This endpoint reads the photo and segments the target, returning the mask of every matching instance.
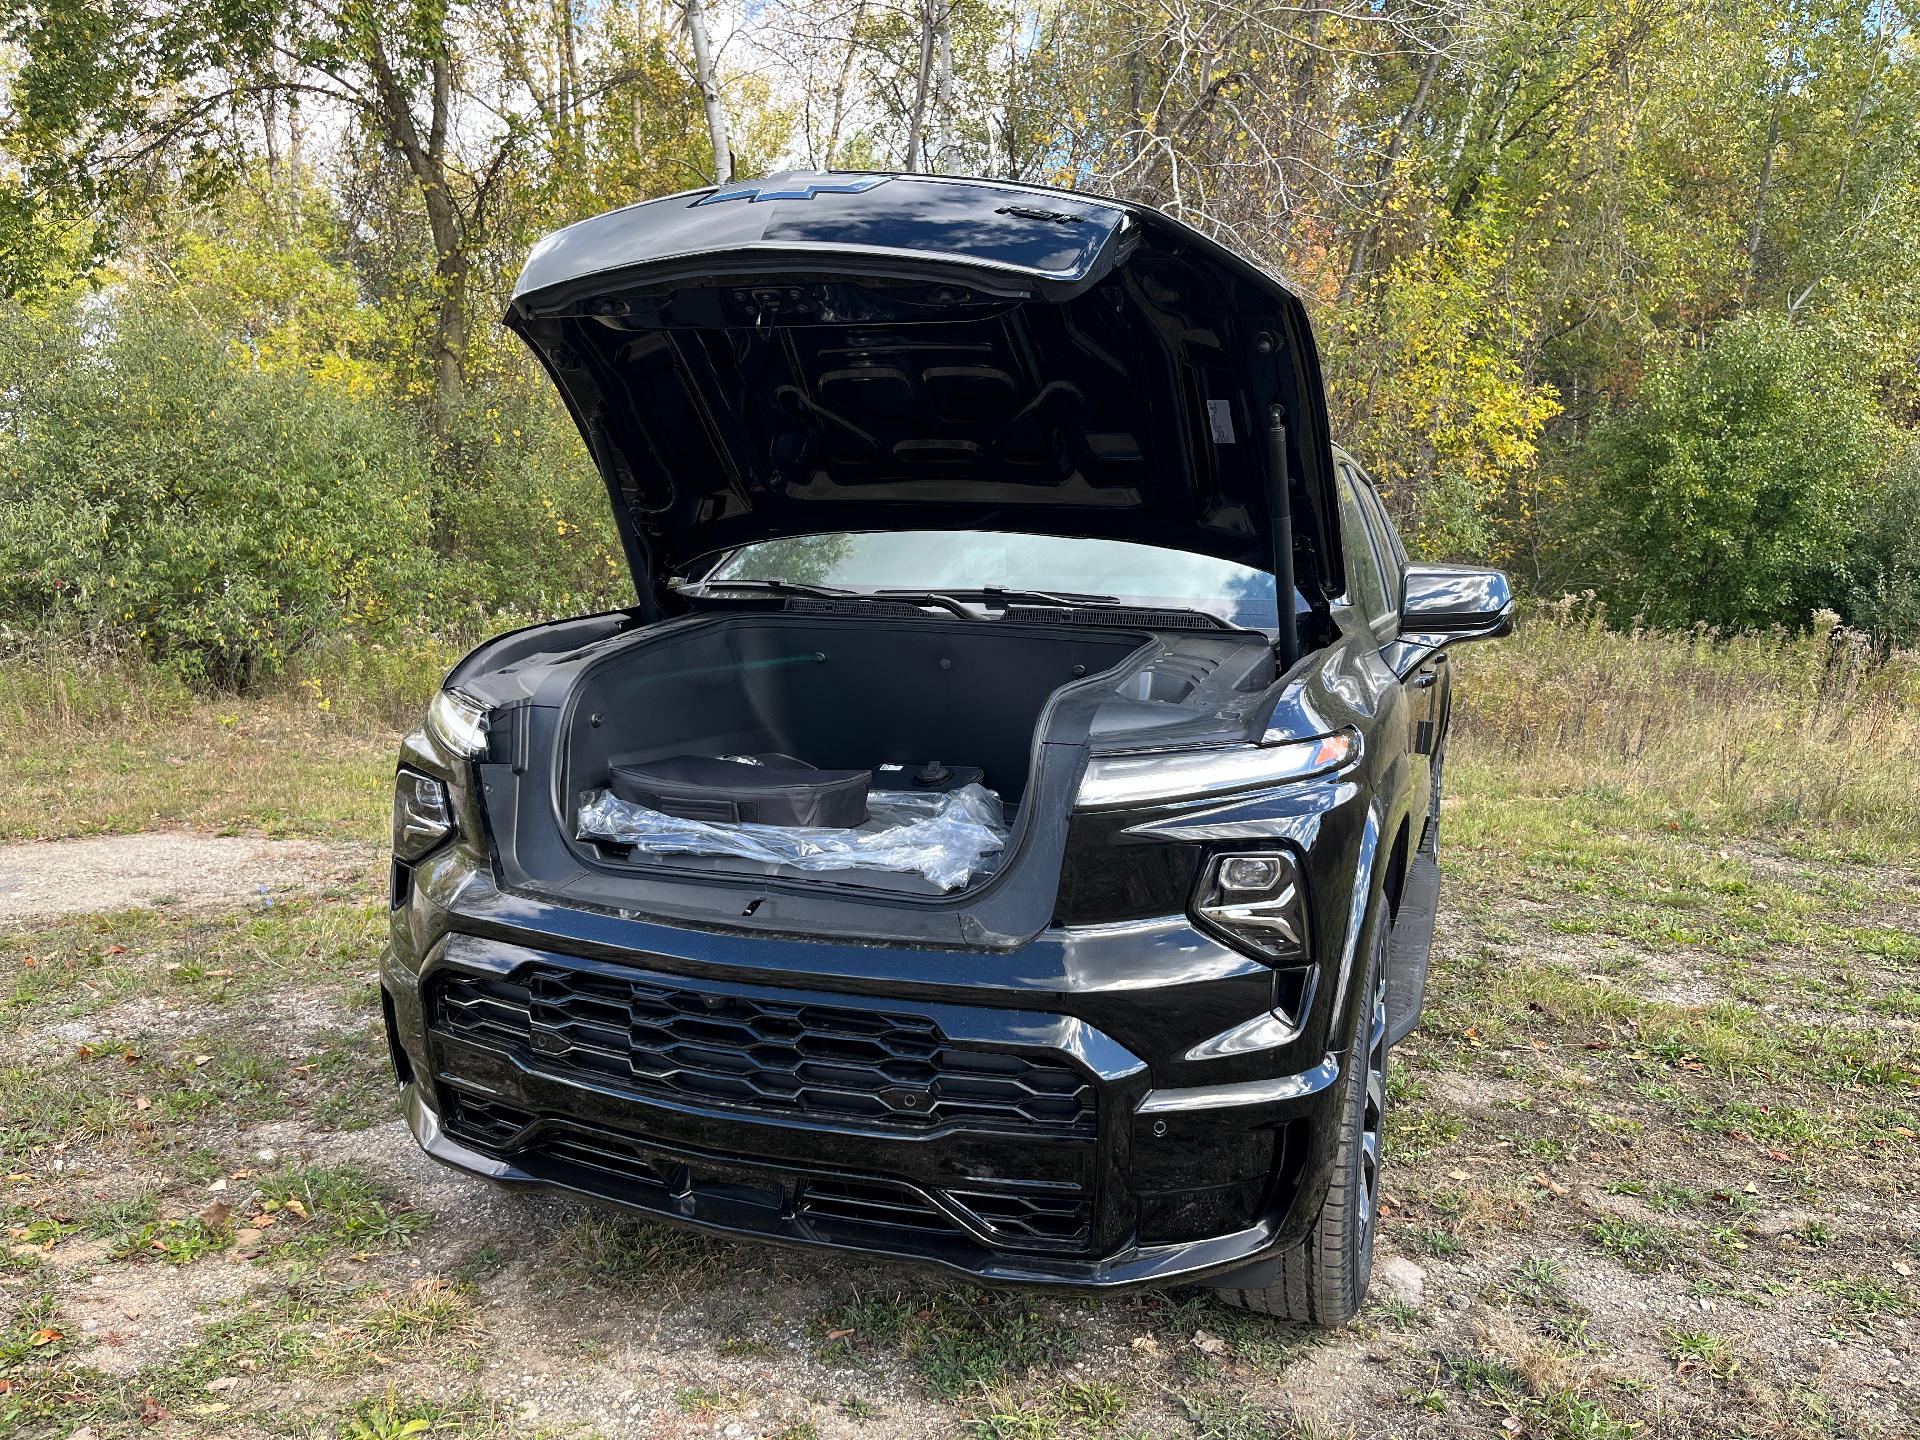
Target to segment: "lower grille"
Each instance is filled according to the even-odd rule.
[[[796,1211],[813,1219],[951,1233],[959,1227],[923,1194],[909,1187],[884,1182],[822,1178],[807,1181],[796,1202]]]
[[[547,965],[524,967],[508,978],[450,972],[434,982],[430,1012],[433,1029],[468,1042],[507,1052],[544,1073],[613,1085],[630,1092],[762,1112],[864,1123],[878,1129],[920,1131],[953,1124],[976,1130],[1092,1137],[1096,1127],[1093,1090],[1084,1074],[1064,1061],[1010,1051],[961,1047],[947,1038],[932,1018],[910,1012],[792,1001],[767,993],[703,990],[663,977],[618,977]]]
[[[536,1119],[531,1114],[496,1101],[462,1092],[453,1092],[448,1095],[442,1121],[447,1129],[464,1139],[492,1149],[499,1149],[509,1145]]]
[[[682,1197],[756,1207],[772,1216],[791,1216],[817,1229],[852,1225],[875,1231],[991,1242],[1004,1249],[1082,1250],[1090,1238],[1091,1204],[1085,1193],[1063,1185],[1050,1191],[943,1190],[944,1207],[932,1193],[907,1183],[870,1177],[785,1175],[776,1170],[683,1160],[619,1132],[539,1116],[454,1086],[443,1086],[443,1125],[452,1137],[497,1154],[532,1172],[664,1210]]]
[[[997,1239],[1009,1244],[1071,1245],[1086,1241],[1091,1226],[1091,1204],[1083,1195],[1070,1191],[1063,1193],[961,1190],[949,1188],[943,1193]]]

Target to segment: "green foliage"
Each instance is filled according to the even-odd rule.
[[[36,316],[16,309],[0,314],[0,393],[7,397],[0,451],[0,620],[117,645],[131,643],[192,682],[242,688],[281,670],[290,655],[331,630],[379,631],[403,614],[419,574],[427,482],[416,437],[398,416],[298,374],[257,369],[235,359],[225,341],[146,294],[127,290]]]
[[[542,376],[513,375],[477,394],[457,412],[439,465],[435,501],[447,553],[436,586],[435,625],[464,621],[483,631],[488,618],[503,611],[534,615],[570,615],[614,608],[633,602],[633,586],[614,530],[607,493],[575,426]]]
[[[1884,645],[1920,646],[1920,440],[1909,438],[1893,453],[1880,478],[1865,494],[1860,527],[1850,548],[1849,581],[1842,606],[1852,623]]]
[[[1508,218],[1489,208],[1474,224],[1453,227],[1426,249],[1393,262],[1368,303],[1335,310],[1328,328],[1327,381],[1336,432],[1372,472],[1417,553],[1436,558],[1484,558],[1497,553],[1496,518],[1512,506],[1516,483],[1533,471],[1543,426],[1561,409],[1555,388],[1527,374],[1520,357],[1527,317],[1504,294]]]
[[[1834,598],[1859,518],[1858,505],[1880,459],[1884,435],[1870,396],[1834,338],[1765,313],[1729,322],[1701,348],[1655,362],[1631,406],[1597,429],[1575,466],[1587,488],[1582,530],[1593,539],[1602,592],[1618,611],[1669,626],[1699,620],[1732,629],[1799,623]]]

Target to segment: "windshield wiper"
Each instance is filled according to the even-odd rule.
[[[1116,608],[1141,617],[1166,616],[1192,617],[1205,621],[1209,627],[1225,630],[1245,629],[1214,613],[1200,608],[1147,603],[1104,594],[987,587],[935,591],[889,590],[874,592],[890,598],[953,603],[965,602],[1010,612],[1017,607],[1095,612]]]
[[[779,594],[792,593],[824,598],[859,598],[861,593],[812,583],[791,581],[780,578],[730,579],[722,578],[693,581],[678,588],[684,593],[704,594],[715,589],[743,590]]]
[[[958,600],[939,593],[912,591],[872,591],[842,588],[778,578],[758,579],[722,579],[691,582],[681,587],[681,593],[691,593],[698,598],[704,598],[715,591],[740,590],[777,596],[794,595],[825,599],[875,603],[903,603],[938,606],[964,618],[975,618]]]
[[[1091,593],[1046,591],[986,586],[975,588],[947,588],[939,590],[899,589],[878,590],[873,593],[891,598],[937,598],[1003,607],[1016,604],[1061,606],[1059,607],[1113,606],[1125,604],[1118,596]]]

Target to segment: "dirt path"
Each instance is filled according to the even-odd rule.
[[[261,896],[272,898],[319,889],[333,883],[363,881],[369,861],[368,847],[329,842],[150,831],[141,834],[0,845],[0,923],[39,920],[82,913],[103,913],[163,903],[193,908],[228,907]]]

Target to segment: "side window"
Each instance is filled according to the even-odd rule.
[[[1389,596],[1380,559],[1375,550],[1369,521],[1351,472],[1345,464],[1336,466],[1340,529],[1349,596],[1370,626],[1378,624],[1392,613],[1394,606]]]
[[[1390,609],[1397,614],[1403,601],[1405,576],[1408,560],[1404,547],[1379,495],[1370,482],[1356,469],[1354,473],[1356,491],[1370,518],[1377,552],[1381,556]]]

